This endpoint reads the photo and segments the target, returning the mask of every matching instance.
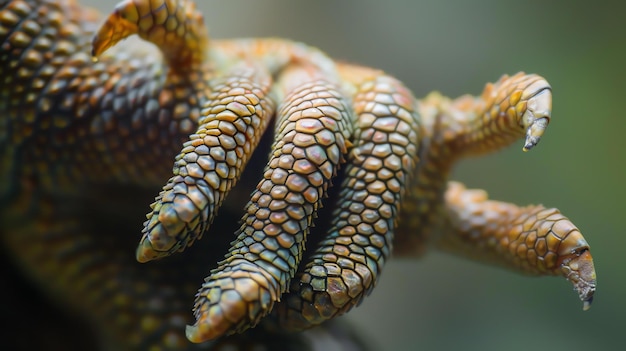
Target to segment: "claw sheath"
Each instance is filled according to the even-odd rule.
[[[526,130],[526,136],[523,151],[528,151],[538,143],[551,119],[552,97],[551,88],[543,78],[534,83],[529,87],[525,89],[521,99],[526,99],[526,109],[522,116],[522,125]]]
[[[569,246],[565,239],[561,247],[565,257],[562,262],[561,269],[563,276],[572,283],[580,298],[583,303],[583,310],[590,309],[593,298],[596,288],[596,274],[592,258],[587,244],[579,233],[571,236],[576,239],[576,243],[573,248]]]
[[[528,150],[537,144],[550,120],[552,99],[550,86],[545,79],[537,75],[520,72],[512,76],[503,75],[496,83],[488,83],[480,97],[464,96],[452,101],[447,100],[438,95],[431,95],[424,100],[422,110],[431,109],[443,113],[443,117],[432,117],[433,113],[424,112],[425,122],[433,124],[431,131],[435,138],[442,138],[443,144],[439,146],[446,150],[446,155],[455,159],[468,155],[477,155],[496,151],[511,144],[526,134],[524,150]]]

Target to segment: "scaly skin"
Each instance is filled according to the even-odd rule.
[[[202,19],[191,1],[139,0],[122,2],[105,21],[71,1],[11,1],[0,6],[0,154],[2,239],[17,265],[52,297],[79,312],[100,334],[102,347],[114,349],[191,349],[209,339],[214,350],[235,345],[241,349],[256,344],[301,348],[309,333],[354,347],[360,345],[350,335],[333,332],[333,323],[295,336],[283,332],[311,328],[348,311],[370,293],[390,255],[417,256],[429,245],[532,275],[562,275],[572,282],[587,310],[595,291],[595,273],[588,245],[579,230],[557,210],[536,206],[523,207],[487,199],[486,193],[447,180],[451,169],[459,158],[495,151],[525,137],[524,151],[536,146],[551,118],[551,88],[542,77],[520,73],[487,85],[481,97],[466,96],[452,100],[435,93],[420,101],[399,81],[376,69],[336,63],[314,47],[279,39],[210,41]],[[129,252],[135,240],[132,227],[146,193],[163,186],[150,208],[134,259]],[[218,232],[233,230],[242,199],[252,190],[243,170],[260,179],[249,199],[234,238]],[[264,171],[253,151],[262,147],[264,134],[274,138]],[[200,279],[210,270],[192,305],[196,321],[183,332],[190,315],[188,306]],[[128,45],[120,41],[135,33],[144,41]],[[330,221],[317,217],[323,206],[331,207]],[[331,191],[331,183],[339,184],[336,194]]]

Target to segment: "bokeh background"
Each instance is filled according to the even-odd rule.
[[[472,187],[487,188],[493,198],[522,204],[539,203],[559,208],[579,226],[591,245],[598,275],[598,290],[592,310],[585,312],[569,284],[562,278],[540,278],[526,277],[432,251],[419,260],[393,260],[385,269],[379,286],[361,306],[346,317],[362,331],[377,350],[610,350],[623,343],[626,326],[625,216],[626,184],[626,125],[624,111],[626,92],[626,6],[624,2],[556,1],[395,1],[357,0],[334,1],[246,0],[197,0],[212,34],[215,38],[276,36],[302,41],[320,48],[336,58],[382,69],[399,78],[419,97],[434,89],[451,96],[480,92],[487,81],[495,81],[502,73],[534,72],[545,76],[553,87],[554,99],[553,119],[546,136],[537,148],[529,153],[521,153],[521,143],[495,155],[462,162],[455,171],[454,177]],[[108,11],[115,2],[91,0],[91,4]]]

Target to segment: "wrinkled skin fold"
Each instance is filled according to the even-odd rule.
[[[489,199],[486,193],[447,180],[453,165],[461,158],[494,152],[523,138],[523,151],[536,147],[551,119],[552,89],[539,75],[518,73],[488,84],[481,95],[449,99],[436,92],[418,100],[399,80],[379,70],[334,61],[316,48],[283,39],[210,40],[201,15],[190,0],[124,0],[105,18],[71,1],[15,0],[0,3],[0,210],[2,241],[15,265],[54,301],[74,311],[97,332],[100,347],[112,349],[243,349],[260,345],[290,349],[315,349],[315,337],[342,348],[365,348],[351,331],[329,321],[356,306],[373,290],[387,260],[394,256],[417,257],[429,246],[531,275],[561,275],[571,282],[588,310],[597,286],[589,245],[575,225],[556,209],[535,205],[523,207]],[[140,234],[141,211],[148,215]]]

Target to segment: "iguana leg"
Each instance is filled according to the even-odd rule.
[[[440,244],[451,242],[467,253],[495,240],[513,245],[526,234],[525,246],[517,244],[515,254],[494,248],[497,261],[540,272],[564,271],[588,306],[595,288],[595,275],[587,244],[570,222],[551,211],[492,202],[451,186],[448,199],[443,196],[452,162],[463,156],[493,151],[526,134],[525,150],[535,145],[550,119],[550,88],[540,77],[522,74],[505,78],[486,89],[482,97],[451,100],[434,95],[417,104],[423,116],[422,127],[411,117],[414,101],[401,85],[376,71],[345,66],[338,74],[336,65],[322,53],[305,45],[277,39],[213,42],[210,46],[201,17],[184,1],[159,0],[125,1],[104,23],[94,40],[93,54],[99,55],[99,62],[92,62],[88,38],[95,30],[95,17],[67,1],[59,3],[18,0],[2,4],[0,28],[3,118],[0,123],[0,160],[8,186],[0,186],[0,200],[17,199],[2,219],[30,217],[37,227],[17,230],[6,240],[28,270],[37,271],[40,256],[52,265],[41,270],[40,282],[59,275],[58,290],[67,289],[65,274],[79,284],[94,284],[78,278],[83,267],[109,251],[113,252],[102,273],[89,275],[109,281],[130,274],[129,285],[145,281],[159,291],[169,278],[177,286],[179,260],[137,268],[127,261],[116,266],[119,246],[102,244],[120,239],[111,230],[90,231],[82,217],[63,216],[54,206],[71,204],[74,216],[95,203],[111,210],[102,199],[75,200],[85,193],[96,194],[101,184],[118,183],[147,187],[168,178],[167,166],[182,144],[172,176],[153,205],[137,255],[141,262],[165,256],[190,246],[207,228],[229,189],[233,186],[273,113],[274,95],[283,101],[282,121],[277,124],[277,140],[269,164],[244,217],[244,223],[227,259],[210,276],[196,299],[197,325],[189,328],[189,339],[200,341],[254,326],[286,289],[301,260],[306,233],[341,160],[354,141],[331,238],[324,240],[308,271],[301,276],[304,289],[295,292],[282,323],[296,320],[300,329],[345,312],[370,291],[391,248],[393,223],[395,210],[401,212],[397,226],[396,254],[413,254],[430,233],[440,234]],[[170,327],[140,304],[124,304],[124,293],[120,299],[99,304],[100,296],[83,309],[114,314],[122,320],[112,322],[96,313],[94,318],[129,340],[130,345],[150,345],[154,340],[177,348],[181,336],[169,337]],[[377,116],[393,94],[381,94],[383,101],[354,93],[366,90],[364,80],[376,81],[374,91],[388,83],[401,98],[389,119],[368,123],[368,111]],[[158,47],[139,46],[111,46],[133,32]],[[529,230],[542,230],[545,235],[534,242],[531,233],[515,235],[520,218],[530,218]],[[129,314],[141,327],[139,340],[128,336],[133,329],[122,321]],[[97,291],[117,295],[121,290],[141,299],[155,296],[116,287]],[[313,301],[306,284],[314,288],[321,308],[309,311],[307,301]],[[65,273],[54,261],[59,257],[78,264]],[[363,180],[369,197],[363,200],[356,185]],[[335,262],[342,272],[316,274],[321,267],[332,270]],[[491,214],[501,212],[511,220],[500,224]],[[400,128],[391,133],[385,122],[395,119]],[[369,242],[362,240],[369,224],[374,230]],[[190,273],[203,265],[196,263],[181,269]],[[350,117],[352,107],[359,112],[359,123]],[[493,231],[488,224],[497,223],[506,231]],[[381,189],[372,177],[388,180]],[[189,279],[183,279],[185,287],[176,290],[187,294]],[[553,243],[544,250],[542,238]],[[103,215],[101,224],[116,217]],[[414,164],[416,148],[421,162]],[[364,232],[352,235],[353,226]],[[381,204],[380,212],[368,211]],[[346,98],[354,96],[354,107]]]

